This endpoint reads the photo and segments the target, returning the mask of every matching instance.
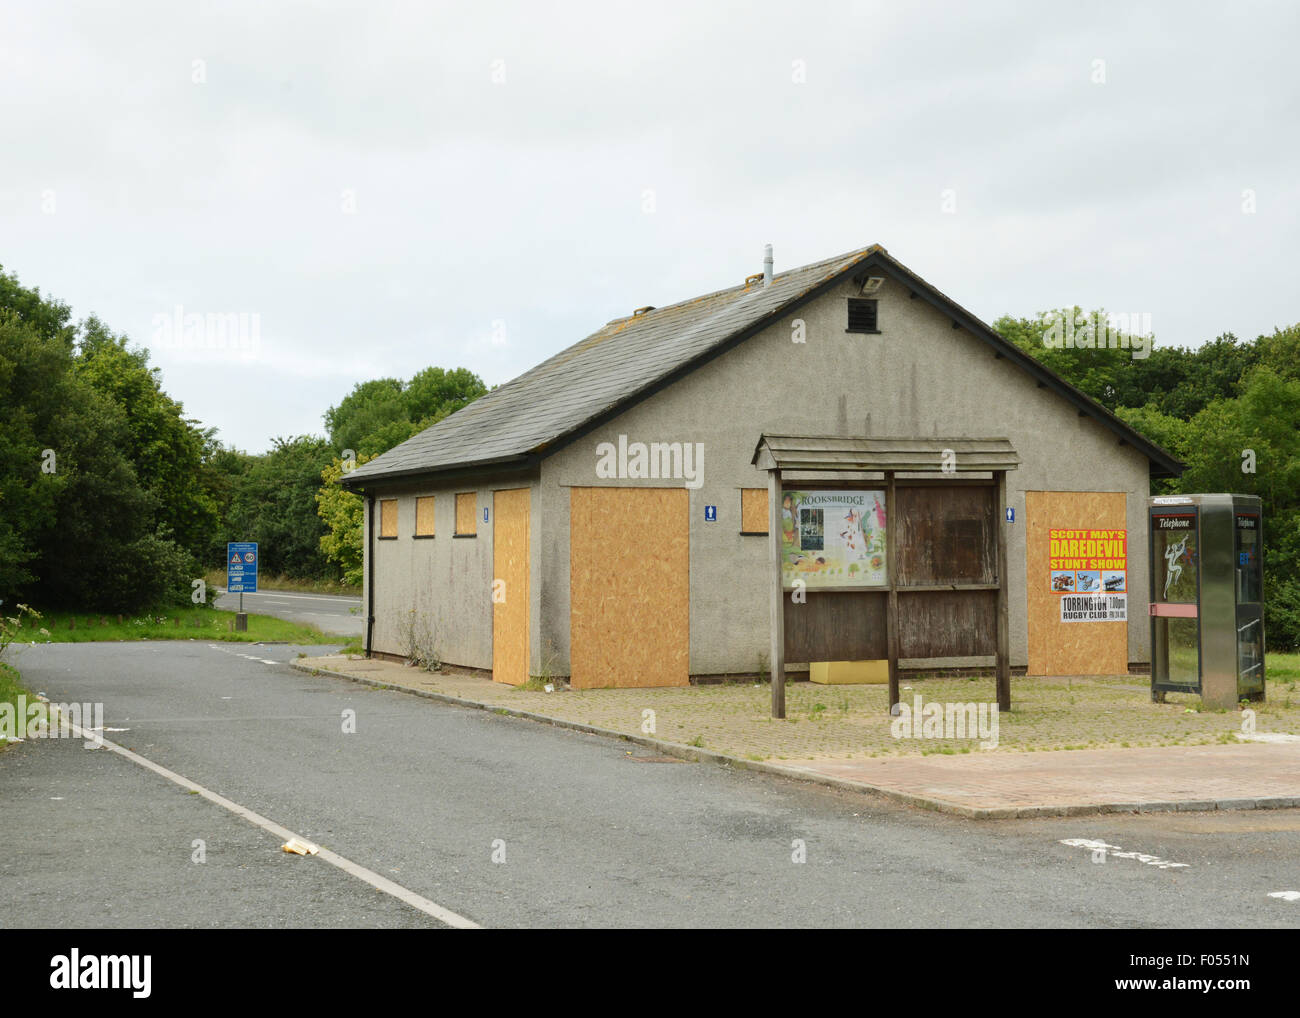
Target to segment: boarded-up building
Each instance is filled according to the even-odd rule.
[[[915,654],[897,651],[907,667],[992,666],[986,630],[992,605],[1004,595],[1011,666],[1035,674],[1111,674],[1148,661],[1147,560],[1140,546],[1150,476],[1177,475],[1182,465],[957,305],[876,246],[664,307],[637,309],[351,473],[344,483],[365,495],[367,649],[376,654],[434,653],[443,662],[491,671],[497,680],[516,684],[532,676],[567,677],[577,687],[687,684],[690,678],[766,670],[772,621],[769,587],[777,557],[790,604],[820,604],[785,657],[792,671],[821,659],[817,632],[849,632],[855,656],[881,657],[883,588],[914,578],[899,600]],[[899,486],[889,520],[881,480],[895,449],[912,458],[889,478]],[[997,575],[996,548],[1005,540],[1006,575]]]

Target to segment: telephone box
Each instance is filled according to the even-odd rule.
[[[1196,494],[1150,498],[1148,502],[1151,593],[1152,698],[1160,701],[1168,691],[1199,693],[1206,707],[1231,708],[1243,700],[1264,700],[1264,639],[1262,609],[1262,504],[1258,496],[1227,494]]]

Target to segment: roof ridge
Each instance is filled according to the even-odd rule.
[[[443,419],[447,420],[472,409],[491,405],[490,398],[536,375],[556,360],[572,354],[590,340],[595,339],[616,323],[633,320],[646,321],[659,312],[665,312],[735,291],[751,291],[750,295],[762,294],[768,287],[752,288],[743,283],[678,301],[671,305],[656,306],[653,310],[638,316],[633,315],[612,319],[600,328],[555,352],[544,360],[527,368],[514,377],[495,387],[478,399]],[[854,257],[864,257],[880,246],[874,244],[835,256],[792,268],[774,275],[773,286],[780,279],[794,273],[806,271]],[[729,308],[721,308],[703,321],[693,323],[684,331],[689,332],[697,331],[717,314],[724,313]],[[431,427],[439,426],[444,421],[440,421]]]
[[[611,319],[604,327],[589,335],[594,335],[613,323],[636,318],[645,318],[658,312],[671,310],[692,303],[725,294],[735,290],[748,290],[753,289],[746,283],[742,283],[679,300],[671,304],[654,306],[651,310],[639,316],[634,314]],[[773,274],[773,285],[780,279],[794,273],[810,270],[822,265],[844,260],[854,256],[864,256],[880,246],[873,244],[866,247],[852,250],[839,255],[798,266]]]
[[[774,276],[771,286],[742,283],[692,297],[640,314],[614,320],[499,385],[475,401],[407,439],[348,476],[359,481],[417,471],[521,458],[541,452],[597,417],[628,401],[752,326],[766,320],[883,248],[875,244],[792,268]]]
[[[898,261],[877,243],[781,272],[770,285],[737,284],[612,322],[562,349],[351,473],[344,483],[348,485],[493,464],[529,465],[584,433],[597,422],[629,406],[777,320],[791,308],[849,277],[867,260],[960,325],[1061,396],[1146,454],[1152,463],[1176,474],[1183,465],[1093,399],[1060,377]]]

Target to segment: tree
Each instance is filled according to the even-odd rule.
[[[405,388],[403,395],[408,419],[412,421],[434,423],[464,407],[487,392],[485,385],[476,374],[464,368],[446,370],[431,366],[414,375]]]
[[[1259,494],[1265,517],[1264,605],[1266,636],[1271,649],[1300,647],[1300,325],[1293,325],[1245,344],[1228,332],[1195,349],[1155,346],[1148,357],[1133,359],[1129,350],[1052,348],[1042,341],[1047,328],[1042,320],[1002,317],[994,326],[1005,337],[1112,410],[1135,429],[1188,464],[1181,478],[1152,481],[1155,493],[1224,492]],[[1078,308],[1054,314],[1080,314]]]
[[[1108,335],[1095,336],[1090,347],[1047,346],[1044,339],[1053,320],[1089,319],[1094,323],[1109,323],[1109,315],[1102,309],[1086,315],[1077,307],[1043,312],[1035,320],[1003,316],[994,323],[995,331],[1113,412],[1121,407],[1135,408],[1150,405],[1156,412],[1188,420],[1215,399],[1236,397],[1241,380],[1261,358],[1259,344],[1242,344],[1229,332],[1194,350],[1158,344],[1152,336],[1150,342],[1118,330],[1113,338],[1126,344],[1111,348]],[[1133,356],[1144,349],[1147,356]]]
[[[352,449],[359,465],[392,448],[485,394],[488,390],[478,375],[464,368],[447,369],[431,366],[415,374],[407,383],[389,377],[357,384],[347,396],[325,414],[325,421],[335,453],[334,461],[321,473],[322,484],[316,496],[317,510],[326,532],[320,537],[321,552],[342,570],[344,582],[357,585],[362,582],[363,544],[362,528],[363,506],[361,497],[338,486],[342,471],[341,452]]]
[[[173,542],[169,522],[159,517],[159,499],[141,483],[132,455],[136,448],[127,405],[106,392],[108,376],[82,372],[77,330],[70,325],[68,308],[20,285],[15,277],[0,273],[0,392],[6,412],[0,416],[0,452],[7,468],[0,477],[0,596],[26,597],[49,606],[129,612],[186,598],[195,567],[187,553]],[[81,329],[92,346],[103,339],[104,329],[92,320]],[[114,347],[125,353],[125,340]]]
[[[329,408],[324,419],[336,454],[349,448],[359,455],[374,456],[384,452],[465,406],[487,392],[487,388],[477,375],[465,368],[447,369],[430,367],[418,372],[407,384],[395,378],[383,378],[357,384],[338,406]]]
[[[219,522],[207,536],[206,546],[198,553],[200,561],[206,564],[223,564],[227,540],[237,539],[228,532],[234,498],[243,479],[258,457],[224,445],[209,435],[206,441],[200,472],[202,489],[212,498]]]
[[[275,438],[272,450],[263,456],[253,458],[247,470],[236,483],[225,528],[227,540],[258,541],[262,572],[269,575],[282,574],[300,578],[329,578],[336,572],[319,545],[326,528],[316,511],[316,497],[322,472],[333,458],[328,443],[322,438],[299,436],[291,439]]]
[[[152,497],[156,507],[154,524],[172,533],[179,544],[194,555],[204,554],[219,517],[213,495],[203,488],[202,462],[211,433],[201,430],[194,421],[185,418],[182,405],[163,393],[156,368],[149,367],[147,350],[128,348],[126,336],[115,336],[93,315],[84,323],[75,364],[78,375],[120,407],[126,427],[126,453],[142,485]]]
[[[336,457],[323,471],[321,477],[323,483],[316,496],[317,511],[327,530],[319,539],[322,552],[341,569],[343,582],[352,585],[361,585],[363,580],[364,552],[363,528],[364,510],[362,496],[341,487],[338,483],[343,474],[342,461]],[[357,458],[358,466],[374,457],[362,455]]]
[[[1177,489],[1186,492],[1225,491],[1260,495],[1264,514],[1264,606],[1266,635],[1271,648],[1300,648],[1300,378],[1285,378],[1270,367],[1261,365],[1251,372],[1243,384],[1240,398],[1215,401],[1199,412],[1189,424],[1184,456],[1189,465]]]
[[[58,473],[58,449],[45,453],[50,448],[71,362],[70,346],[55,329],[43,329],[11,308],[0,310],[0,404],[5,408],[0,417],[0,461],[5,465],[0,474],[0,598],[11,600],[31,588],[36,579],[35,564],[48,533],[54,528],[57,502],[69,479],[69,473]],[[0,273],[0,287],[14,282]]]
[[[396,422],[407,423],[406,407],[402,398],[403,382],[394,378],[381,378],[357,384],[349,395],[344,398],[337,407],[330,407],[324,415],[325,424],[336,452],[340,454],[347,448],[359,453],[372,451],[366,448],[367,440],[379,430]]]

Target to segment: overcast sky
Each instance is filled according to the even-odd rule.
[[[5,0],[0,17],[0,265],[150,349],[168,392],[231,445],[262,452],[274,436],[324,432],[321,415],[362,379],[409,376],[426,365],[465,366],[497,384],[640,305],[662,305],[731,285],[762,268],[762,244],[774,244],[777,271],[876,243],[986,321],[1071,304],[1151,315],[1157,344],[1197,345],[1227,330],[1244,339],[1299,320],[1300,6],[1206,3],[1029,5],[1021,3],[527,3],[505,4],[70,3]],[[190,349],[161,329],[181,314],[238,313],[257,317],[256,350]]]

